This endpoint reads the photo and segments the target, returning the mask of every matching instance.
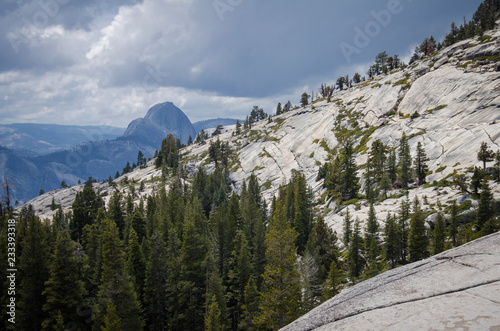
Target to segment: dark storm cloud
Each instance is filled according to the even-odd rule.
[[[408,56],[411,47],[432,34],[439,40],[447,32],[452,21],[461,22],[465,14],[469,19],[481,0],[443,0],[437,1],[383,0],[335,1],[327,0],[305,1],[276,0],[262,1],[238,0],[207,0],[83,1],[70,0],[8,1],[0,4],[0,98],[0,121],[102,122],[119,117],[120,125],[125,126],[130,120],[144,115],[146,109],[154,103],[170,100],[183,108],[193,120],[223,115],[244,117],[253,104],[265,105],[269,113],[278,101],[285,102],[290,97],[295,104],[304,90],[316,89],[323,82],[332,83],[339,75],[352,74],[358,69],[363,76],[364,64],[371,63],[379,51]]]

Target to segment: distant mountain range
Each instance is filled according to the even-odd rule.
[[[69,126],[38,124],[22,124],[0,125],[0,181],[8,178],[12,185],[12,200],[26,201],[38,195],[40,190],[49,191],[59,187],[63,180],[70,185],[76,185],[78,180],[85,181],[89,176],[101,180],[115,175],[117,171],[121,172],[127,162],[137,162],[138,151],[142,151],[145,157],[152,157],[164,138],[170,133],[186,144],[190,135],[194,141],[197,131],[184,113],[171,102],[166,102],[155,105],[149,109],[145,117],[134,120],[128,125],[127,129],[103,126]],[[215,119],[196,123],[199,130],[217,126],[219,124],[225,125],[234,124],[237,120],[225,119]]]
[[[215,128],[219,125],[227,126],[231,125],[235,125],[237,120],[236,119],[226,118],[218,118],[216,119],[212,119],[201,121],[199,121],[192,124],[194,128],[197,133],[201,131],[203,129],[205,130],[211,128]]]
[[[0,146],[15,150],[19,155],[28,156],[40,155],[68,149],[85,142],[90,141],[111,140],[123,135],[125,128],[120,128],[109,126],[82,126],[66,125],[44,124],[19,123],[15,124],[0,125]]]

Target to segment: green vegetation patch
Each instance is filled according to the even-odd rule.
[[[439,173],[443,171],[447,168],[446,166],[442,166],[440,167],[437,169],[436,169],[435,173]]]
[[[397,81],[391,86],[395,87],[399,85],[403,85],[402,88],[404,90],[411,88],[411,83],[406,79],[402,79]]]
[[[261,187],[262,187],[262,191],[263,191],[267,190],[271,188],[271,182],[269,181],[265,181],[267,182],[263,183]]]
[[[430,114],[431,114],[435,111],[436,111],[446,108],[447,106],[445,103],[444,105],[440,105],[434,108],[426,110],[425,113]]]
[[[481,56],[473,59],[473,62],[481,61],[485,61],[487,60],[495,62],[500,62],[500,55],[493,55],[489,56]]]

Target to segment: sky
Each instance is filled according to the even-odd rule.
[[[481,1],[477,0],[170,0],[41,0],[33,1],[3,0],[0,5],[0,124],[21,123],[41,123],[83,125],[107,125],[125,127],[133,120],[144,116],[149,108],[157,103],[170,101],[183,110],[192,122],[218,117],[245,118],[255,104],[274,114],[277,102],[299,104],[301,93],[316,91],[322,83],[333,84],[338,77],[357,72],[363,75],[378,53],[384,51],[391,55],[397,54],[407,62],[415,46],[431,35],[441,42],[453,21],[460,23],[471,18]]]

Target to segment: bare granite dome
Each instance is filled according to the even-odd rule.
[[[345,290],[338,295],[319,306],[282,329],[283,331],[328,330],[490,330],[500,330],[500,233],[495,233],[421,261],[416,262],[381,274]]]

